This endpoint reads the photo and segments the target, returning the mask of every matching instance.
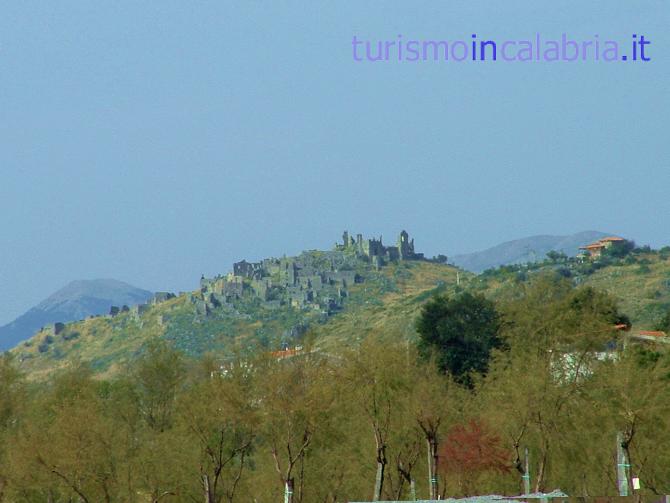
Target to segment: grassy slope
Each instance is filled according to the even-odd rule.
[[[352,293],[352,298],[361,298],[360,302],[330,320],[327,324],[317,327],[314,333],[316,344],[326,350],[342,344],[350,343],[361,339],[370,334],[377,334],[384,337],[405,339],[414,335],[414,322],[423,302],[436,292],[454,293],[456,283],[456,268],[428,263],[411,263],[406,266],[384,269],[384,275],[397,285],[397,289],[381,296],[375,295],[365,283],[358,285]],[[472,274],[460,271],[461,278],[471,277]]]
[[[635,328],[646,329],[653,329],[656,324],[662,316],[670,307],[670,258],[664,258],[658,254],[649,254],[644,257],[649,261],[649,265],[639,264],[631,264],[608,267],[597,271],[585,279],[584,283],[609,292],[617,298],[622,311],[630,316]]]
[[[578,269],[571,269],[576,284],[591,286],[608,292],[617,299],[621,311],[629,316],[635,329],[653,329],[670,307],[670,257],[656,252],[639,254],[631,261],[624,261],[601,268],[590,274],[580,273]],[[485,274],[471,278],[467,287],[481,292],[494,299],[504,298],[518,285],[514,279],[517,273],[500,273],[487,276]],[[561,265],[546,264],[526,275],[528,277],[548,269],[555,269]]]
[[[343,311],[323,322],[318,322],[318,313],[297,311],[293,309],[268,310],[250,305],[240,307],[238,311],[220,309],[207,318],[199,317],[185,296],[154,306],[138,320],[126,313],[113,318],[97,318],[67,325],[65,332],[55,337],[50,344],[44,345],[46,333],[38,333],[26,344],[17,347],[14,351],[22,360],[22,367],[33,379],[40,379],[73,361],[90,361],[101,376],[111,376],[123,370],[126,364],[135,358],[148,338],[161,336],[173,341],[176,347],[193,356],[211,352],[224,355],[232,350],[254,346],[275,350],[285,330],[308,321],[315,345],[325,350],[356,341],[372,333],[395,339],[406,339],[414,336],[414,321],[423,302],[436,291],[451,293],[456,291],[456,271],[453,267],[424,262],[410,262],[383,268],[379,273],[369,271],[365,283],[353,285]],[[654,327],[664,311],[670,308],[670,260],[654,253],[645,257],[646,264],[639,263],[606,267],[580,279],[581,283],[606,290],[619,299],[622,310],[631,317],[635,328],[648,329]],[[497,299],[516,287],[511,278],[497,277],[485,279],[461,271],[461,288],[475,290]]]
[[[89,361],[99,375],[105,377],[117,374],[140,353],[144,343],[151,337],[160,336],[173,341],[175,346],[189,355],[196,356],[211,352],[223,355],[235,349],[258,346],[273,350],[278,349],[280,339],[286,331],[302,323],[309,323],[320,344],[327,346],[373,330],[383,331],[391,336],[411,333],[413,320],[420,303],[416,296],[423,293],[427,296],[437,288],[444,290],[453,289],[457,272],[453,267],[423,262],[415,262],[385,267],[380,272],[368,271],[366,282],[352,286],[343,311],[319,324],[320,313],[310,311],[302,312],[288,308],[271,310],[249,303],[234,310],[220,308],[207,318],[196,315],[194,306],[184,296],[153,306],[137,320],[129,313],[123,313],[113,318],[104,317],[68,324],[64,332],[50,339],[41,331],[28,341],[13,350],[21,360],[22,369],[34,379],[38,380],[74,361]]]

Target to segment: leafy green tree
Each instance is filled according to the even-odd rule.
[[[420,363],[413,372],[412,393],[412,402],[411,406],[416,424],[421,432],[426,448],[428,493],[431,500],[436,500],[440,494],[440,487],[438,476],[439,452],[442,440],[443,433],[461,412],[461,407],[467,397],[461,386],[456,385],[444,375],[437,372],[433,361]]]
[[[550,250],[546,255],[549,260],[553,263],[563,262],[567,261],[568,257],[565,253],[553,250]]]
[[[178,392],[183,383],[185,375],[185,367],[183,356],[162,339],[154,339],[148,343],[145,352],[138,361],[135,368],[135,376],[138,385],[141,409],[147,423],[154,430],[163,431],[171,427]]]
[[[605,292],[587,286],[576,289],[567,301],[566,310],[566,315],[576,317],[581,324],[586,317],[596,321],[606,323],[609,325],[624,325],[628,328],[631,328],[631,322],[627,315],[620,312],[616,301],[612,296]]]
[[[668,418],[668,404],[670,400],[670,390],[668,383],[669,362],[667,356],[653,361],[640,359],[637,349],[633,343],[615,359],[603,362],[593,376],[588,388],[588,399],[592,405],[584,415],[592,420],[587,424],[579,425],[579,432],[584,432],[582,441],[588,447],[582,456],[588,462],[588,468],[583,470],[587,477],[606,470],[613,474],[612,453],[615,449],[615,441],[620,440],[629,465],[627,470],[628,486],[632,488],[632,477],[638,477],[642,482],[640,491],[636,491],[644,501],[654,495],[665,494],[670,490],[669,478],[670,422]],[[602,481],[599,494],[617,494],[616,481],[613,477]]]
[[[614,327],[615,322],[624,320],[613,299],[605,293],[589,288],[574,289],[569,281],[542,274],[519,290],[518,297],[501,306],[506,322],[503,335],[510,345],[510,352],[496,353],[488,374],[477,394],[477,401],[481,401],[480,415],[493,422],[501,432],[510,450],[510,458],[522,474],[521,457],[524,446],[530,449],[533,488],[539,490],[559,487],[571,494],[608,494],[615,487],[600,475],[607,472],[608,455],[604,455],[597,445],[602,444],[605,450],[612,447],[613,435],[599,436],[598,424],[605,424],[595,412],[605,408],[608,400],[596,392],[602,385],[594,386],[595,379],[605,367],[601,360],[607,343],[615,340],[619,333]],[[508,483],[501,477],[500,484]]]
[[[289,502],[301,503],[307,499],[305,495],[305,475],[309,468],[308,450],[330,420],[331,412],[334,403],[330,388],[331,373],[328,360],[318,355],[307,353],[277,361],[270,359],[257,363],[259,375],[257,385],[260,407],[261,422],[260,429],[266,443],[264,448],[269,450],[275,471],[279,478],[282,492],[287,490]]]
[[[200,493],[196,499],[203,495],[206,503],[233,502],[250,454],[258,427],[258,421],[247,376],[240,371],[238,366],[236,372],[231,372],[224,376],[219,373],[189,389],[180,400],[179,413],[179,428],[176,433],[188,439],[193,456],[192,464],[199,471]]]
[[[624,258],[636,249],[636,245],[634,241],[630,240],[626,240],[621,243],[615,243],[604,250],[603,251],[603,257],[620,258]],[[648,245],[646,249],[649,249]]]
[[[347,384],[349,397],[357,412],[362,414],[362,419],[367,431],[371,432],[374,444],[370,443],[374,458],[376,469],[374,479],[373,501],[380,501],[388,484],[388,468],[392,459],[391,454],[393,431],[400,421],[399,417],[406,409],[406,399],[411,388],[407,377],[411,357],[406,347],[380,341],[377,336],[371,336],[358,347],[350,349],[344,356],[343,374],[341,378]],[[411,454],[411,449],[406,449],[406,454]]]
[[[421,354],[424,358],[436,357],[436,363],[441,371],[450,373],[456,381],[472,387],[472,373],[485,373],[488,367],[489,359],[493,350],[503,348],[504,342],[500,335],[501,320],[494,303],[483,296],[466,292],[452,298],[445,296],[436,296],[424,306],[416,325],[420,337],[418,346]]]
[[[85,503],[101,502],[110,503],[137,500],[137,491],[129,477],[128,464],[132,455],[127,442],[132,436],[114,416],[115,405],[104,384],[94,380],[89,369],[81,365],[67,371],[57,378],[45,393],[31,404],[31,409],[14,443],[12,453],[14,483],[17,487],[14,495],[28,493],[28,501],[81,501]]]

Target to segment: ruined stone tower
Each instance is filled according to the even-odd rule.
[[[398,238],[397,245],[398,252],[400,260],[406,260],[415,258],[414,244],[414,240],[409,241],[409,235],[404,229],[400,234]]]

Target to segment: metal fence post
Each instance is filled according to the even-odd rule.
[[[522,475],[523,482],[524,486],[524,494],[526,495],[530,494],[530,484],[529,461],[529,451],[527,447],[525,449],[525,466],[524,475]]]

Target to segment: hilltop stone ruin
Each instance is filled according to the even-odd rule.
[[[270,309],[288,305],[300,309],[315,309],[328,315],[340,310],[351,286],[364,281],[364,276],[356,272],[367,263],[378,269],[387,264],[405,260],[424,260],[423,254],[415,252],[414,241],[404,229],[398,237],[396,246],[385,246],[380,238],[364,239],[360,233],[355,240],[345,231],[343,235],[343,242],[336,244],[333,250],[304,252],[296,258],[270,258],[257,262],[240,261],[233,265],[233,271],[224,276],[209,278],[202,277],[200,295],[190,298],[200,314],[207,315],[215,308],[226,305],[232,306],[235,301],[250,297],[259,299],[262,306]]]

